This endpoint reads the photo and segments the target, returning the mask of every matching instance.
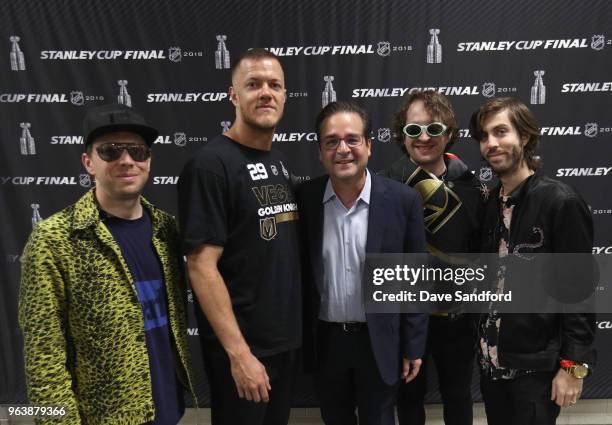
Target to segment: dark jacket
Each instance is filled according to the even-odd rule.
[[[538,172],[526,180],[522,186],[510,198],[508,203],[514,206],[507,249],[510,254],[545,253],[591,253],[593,244],[593,226],[591,214],[584,200],[572,188],[561,182],[547,177]],[[553,371],[559,369],[559,359],[564,358],[593,365],[597,359],[593,343],[595,331],[595,314],[554,314],[530,313],[526,314],[502,314],[499,336],[498,355],[500,366],[512,368]],[[491,195],[487,205],[483,227],[482,252],[499,252],[500,207],[499,194],[502,186],[498,185]]]
[[[427,202],[435,202],[436,199],[448,202],[447,207],[440,218],[429,222],[426,226],[426,235],[429,251],[435,255],[437,252],[453,254],[478,252],[480,248],[480,226],[485,198],[488,192],[486,188],[459,158],[447,153],[444,158],[447,169],[444,179],[446,186],[445,196],[431,196],[424,206],[426,223],[428,213]],[[403,155],[387,169],[380,171],[379,174],[409,185],[419,190],[419,185],[417,181],[430,176],[423,174],[419,177],[418,172],[423,173],[422,169],[412,162],[407,155]]]
[[[372,175],[366,253],[387,253],[424,252],[425,244],[420,198],[412,189],[385,178]],[[321,297],[317,288],[322,287],[323,271],[322,251],[324,211],[323,198],[328,176],[324,176],[302,184],[296,191],[299,207],[303,241],[304,297],[305,325],[303,346],[306,368],[311,369],[316,361],[316,331]],[[382,379],[389,385],[395,384],[399,379],[401,372],[401,358],[406,357],[412,359],[421,358],[424,353],[427,329],[427,316],[422,314],[365,314],[373,352]]]

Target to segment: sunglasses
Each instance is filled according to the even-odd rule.
[[[424,130],[429,137],[435,137],[443,135],[447,130],[447,126],[441,123],[437,122],[433,122],[426,125],[422,125],[417,123],[409,123],[404,126],[403,129],[404,134],[409,137],[415,139],[421,136]]]
[[[110,143],[105,143],[96,147],[96,150],[101,159],[107,162],[115,161],[120,158],[124,151],[127,151],[130,157],[135,161],[142,162],[148,159],[151,155],[151,150],[147,145]]]

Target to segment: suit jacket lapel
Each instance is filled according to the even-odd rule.
[[[317,291],[323,286],[323,263],[322,259],[323,239],[324,213],[323,197],[328,179],[321,179],[321,185],[317,189],[314,194],[313,204],[311,206],[314,210],[313,214],[309,215],[312,217],[312,222],[308,228],[313,230],[309,238],[311,242],[309,247],[311,259],[313,267],[315,283],[315,287]]]
[[[368,221],[368,229],[366,247],[366,253],[376,253],[380,252],[382,245],[382,240],[384,231],[385,215],[384,207],[385,202],[383,200],[386,195],[385,193],[386,189],[381,179],[373,174],[371,176],[371,190],[369,210]]]

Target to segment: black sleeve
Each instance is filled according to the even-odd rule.
[[[205,161],[194,159],[187,163],[180,176],[178,184],[178,204],[180,233],[183,253],[187,254],[196,248],[204,244],[210,244],[223,246],[227,240],[228,226],[228,213],[229,207],[227,182],[223,174],[220,170],[219,164],[214,161]]]
[[[553,247],[555,253],[590,253],[593,245],[593,225],[591,213],[583,200],[577,197],[571,197],[563,201],[555,211],[553,227]],[[566,314],[562,314],[561,336],[561,356],[568,359],[593,365],[596,361],[596,352],[594,346],[594,340],[596,329],[596,317],[594,313]],[[578,299],[582,299],[593,292],[593,280],[587,277],[588,273],[581,273],[586,280],[581,281],[579,277],[571,282],[575,287],[571,294]],[[565,269],[566,276],[572,276],[577,273]]]

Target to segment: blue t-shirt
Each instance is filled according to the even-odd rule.
[[[172,347],[168,317],[166,290],[161,266],[152,242],[152,223],[147,211],[143,209],[143,216],[135,220],[127,220],[115,217],[105,217],[104,222],[117,243],[130,270],[142,309],[151,376],[152,392],[156,412],[155,419],[151,424],[160,425],[175,425],[183,415],[184,406],[175,372],[175,356]],[[104,212],[100,213],[104,217]]]

